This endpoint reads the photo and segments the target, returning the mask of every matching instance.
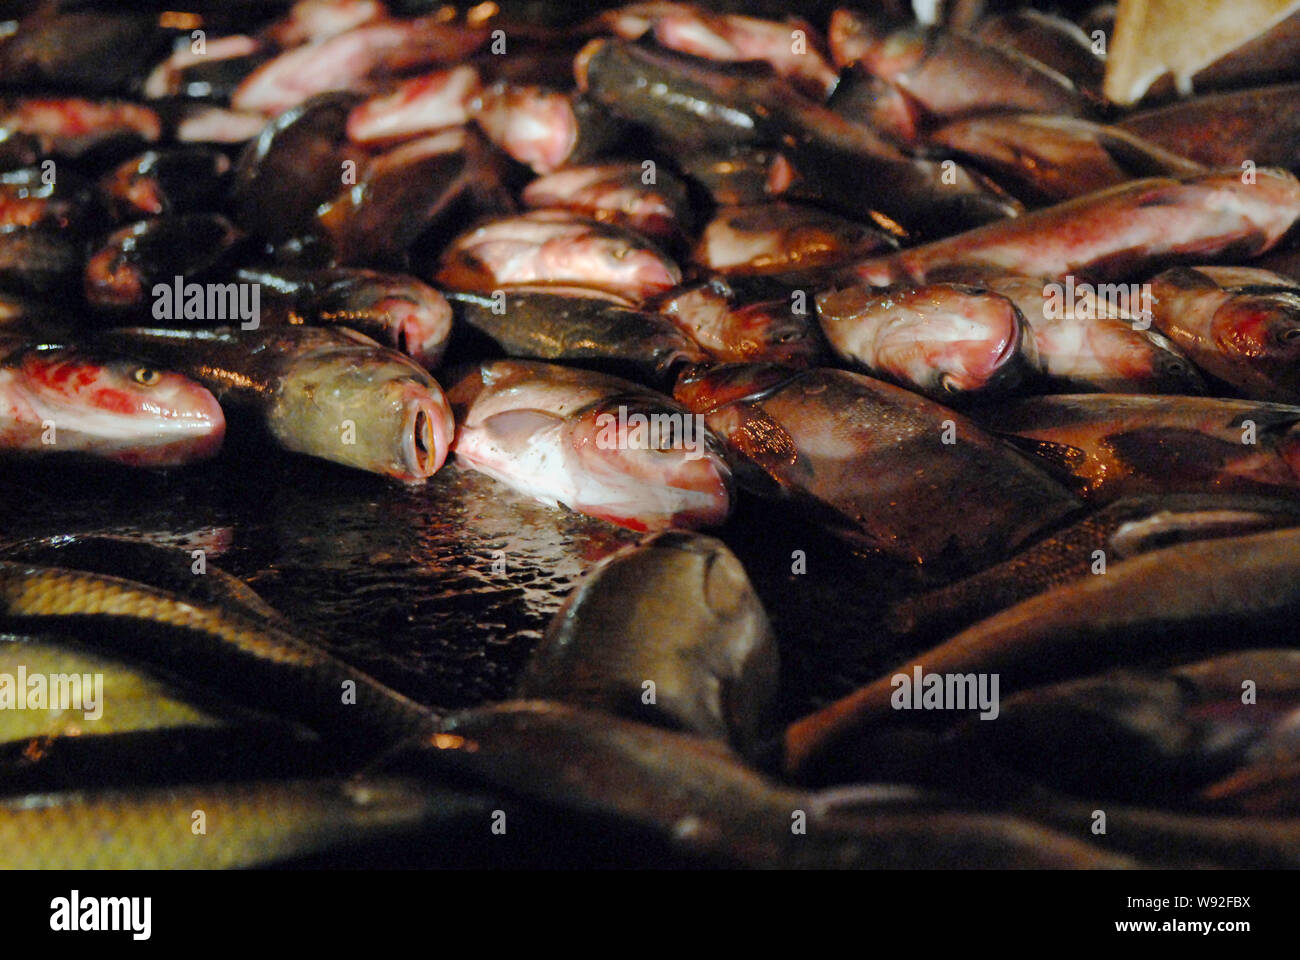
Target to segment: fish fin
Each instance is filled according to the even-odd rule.
[[[563,421],[563,418],[543,410],[528,408],[500,412],[489,417],[480,425],[493,439],[505,446],[528,443],[538,431]]]
[[[1135,178],[1188,175],[1202,172],[1206,169],[1200,164],[1180,155],[1140,141],[1133,137],[1101,130],[1097,135],[1097,142],[1120,168]]]
[[[1272,435],[1283,435],[1300,423],[1300,415],[1294,407],[1282,406],[1275,409],[1265,406],[1256,409],[1246,411],[1232,418],[1226,426],[1235,429],[1240,429],[1248,419],[1254,423],[1257,434]]]
[[[1051,469],[1067,476],[1075,476],[1077,469],[1088,459],[1085,451],[1069,444],[1008,434],[1002,434],[1002,438],[1016,449],[1046,463]]]

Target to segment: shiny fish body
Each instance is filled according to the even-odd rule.
[[[698,413],[726,443],[742,481],[761,493],[792,499],[832,531],[864,547],[914,564],[962,567],[1014,549],[1076,508],[1077,502],[1045,474],[962,417],[915,393],[848,371],[824,369],[800,371],[768,365],[733,365],[701,370],[679,379],[676,396]],[[944,430],[950,430],[954,443],[944,442]]]
[[[778,665],[775,639],[763,608],[739,561],[722,542],[710,537],[673,531],[657,535],[608,558],[591,571],[558,612],[539,647],[533,653],[516,693],[521,699],[550,699],[611,712],[728,741],[744,752],[754,747],[777,692]],[[646,682],[654,683],[653,704],[645,703]]]

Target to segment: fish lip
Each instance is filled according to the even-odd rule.
[[[439,396],[430,394],[422,388],[417,392],[413,391],[403,398],[404,408],[401,450],[404,472],[398,477],[409,482],[420,482],[433,475],[445,463],[454,430],[448,408]]]

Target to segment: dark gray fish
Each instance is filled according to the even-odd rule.
[[[702,535],[674,531],[658,534],[616,553],[593,568],[555,616],[543,640],[534,651],[515,694],[523,699],[550,699],[614,713],[723,740],[744,752],[754,749],[777,694],[778,654],[770,623],[739,561],[721,541]]]
[[[895,634],[937,640],[1041,592],[1082,579],[1113,563],[1181,542],[1234,536],[1270,529],[1300,525],[1300,503],[1288,500],[1225,494],[1186,494],[1140,497],[1117,501],[1065,528],[1046,537],[1007,560],[956,583],[903,600],[891,608],[885,624]]]
[[[263,311],[263,318],[269,322],[349,327],[414,359],[427,369],[435,369],[440,363],[452,333],[452,309],[440,292],[411,276],[354,268],[340,268],[316,270],[290,267],[242,267],[234,274],[240,282],[259,284],[260,300],[270,308]]]
[[[641,830],[685,855],[713,864],[777,867],[1030,867],[1116,868],[1135,865],[1129,858],[1103,854],[1086,844],[1034,827],[1022,818],[972,812],[892,809],[887,801],[878,812],[837,814],[835,807],[841,799],[777,786],[750,769],[717,742],[558,704],[534,701],[513,701],[458,714],[402,758],[401,767],[441,780],[450,775],[528,803],[539,803],[564,811],[568,820],[580,815]],[[797,810],[806,814],[806,833],[792,831]]]
[[[560,92],[530,85],[516,85],[500,82],[487,87],[469,107],[475,122],[489,140],[513,159],[544,176],[565,166],[586,163],[613,147],[625,133],[625,125],[614,117],[603,105],[579,93]]]
[[[687,372],[678,382],[675,397],[705,418],[710,428],[723,439],[735,461],[738,479],[761,494],[790,499],[831,530],[864,547],[920,566],[965,569],[1016,549],[1078,508],[1078,502],[1044,473],[956,413],[910,391],[848,371],[824,369],[800,371],[774,365],[733,364]]]
[[[90,304],[106,310],[129,311],[154,303],[154,286],[160,283],[170,286],[179,275],[187,281],[200,281],[221,268],[229,259],[243,238],[242,234],[220,214],[196,213],[141,220],[113,232],[100,243],[85,262],[84,293]]]
[[[1066,584],[1015,605],[910,658],[897,669],[788,727],[785,738],[785,765],[788,772],[801,772],[843,747],[857,730],[899,717],[893,702],[901,688],[892,679],[900,674],[997,675],[1001,694],[1060,679],[1074,672],[1194,654],[1212,645],[1257,645],[1259,636],[1280,643],[1296,642],[1300,600],[1300,531],[1293,528],[1250,535],[1179,544],[1109,566],[1105,574]],[[951,711],[908,712],[912,722],[952,720]]]
[[[509,356],[529,359],[580,363],[660,379],[681,363],[701,363],[707,355],[669,319],[658,314],[630,308],[608,298],[577,290],[563,293],[564,288],[506,286],[496,294],[453,291],[447,297],[457,318],[487,336]]]
[[[780,150],[735,146],[693,149],[676,159],[685,174],[703,186],[719,205],[747,205],[761,203],[783,196],[800,177],[794,167]]]
[[[158,141],[162,135],[162,123],[158,114],[149,107],[127,101],[50,96],[46,97],[31,96],[0,100],[0,132],[6,137],[20,136],[34,139],[42,156],[53,155],[72,158],[123,157],[140,150],[142,146]]]
[[[136,221],[147,217],[196,212],[216,207],[224,198],[228,189],[227,176],[232,164],[225,154],[211,147],[189,146],[158,151],[151,150],[125,161],[100,179],[99,188],[115,218],[120,221]]]
[[[1260,703],[1243,703],[1241,686],[1221,697],[1205,698],[1172,672],[1124,669],[1020,692],[1002,700],[995,722],[967,721],[953,734],[958,749],[965,755],[975,754],[1011,768],[1036,781],[1079,796],[1184,806],[1202,789],[1242,766],[1266,741],[1282,709],[1273,690],[1259,689]],[[1300,704],[1293,695],[1282,703],[1294,709]]]
[[[621,116],[647,127],[675,149],[734,145],[787,147],[797,168],[808,176],[817,175],[816,188],[845,213],[862,218],[883,214],[889,221],[947,231],[1015,214],[1017,206],[992,193],[959,168],[951,173],[956,183],[941,183],[947,172],[938,164],[909,158],[864,127],[850,123],[828,109],[805,99],[785,82],[768,74],[603,38],[588,45],[574,63],[580,85],[590,96]]]
[[[1046,794],[1032,794],[1012,809],[1033,821],[1050,826],[1065,835],[1090,840],[1095,850],[1114,856],[1132,856],[1154,866],[1242,869],[1294,869],[1300,866],[1300,818],[1222,816],[1174,812],[1091,801],[1084,803]],[[1105,814],[1105,835],[1094,833],[1098,809]]]
[[[404,143],[366,160],[357,170],[356,184],[337,187],[337,196],[317,208],[310,234],[320,240],[331,263],[357,265],[390,265],[405,269],[408,248],[423,234],[440,226],[451,232],[485,214],[514,209],[500,182],[501,166],[498,156],[481,138],[468,128],[455,128]]]
[[[979,408],[973,415],[985,428],[1011,439],[1017,447],[1033,454],[1073,483],[1085,498],[1097,502],[1150,493],[1192,493],[1227,492],[1293,496],[1300,487],[1300,407],[1251,401],[1192,397],[1164,397],[1111,394],[1082,394],[1038,397]]]

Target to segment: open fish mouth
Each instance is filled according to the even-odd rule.
[[[445,407],[426,395],[416,395],[404,399],[401,433],[401,453],[404,472],[398,478],[410,482],[419,482],[433,475],[445,462],[454,428],[448,423],[449,417]]]

